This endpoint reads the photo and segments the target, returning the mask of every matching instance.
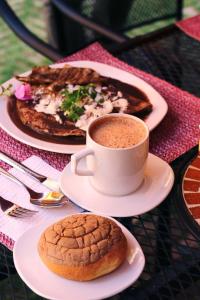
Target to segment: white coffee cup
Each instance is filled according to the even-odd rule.
[[[91,123],[88,128],[86,138],[86,148],[71,156],[71,171],[77,175],[84,176],[88,176],[90,184],[98,191],[104,194],[115,196],[121,196],[129,194],[135,191],[141,184],[144,178],[144,174],[145,164],[147,159],[149,146],[149,131],[147,125],[139,118],[130,115],[117,113],[115,114],[110,114],[99,118]],[[130,118],[142,124],[145,132],[144,137],[136,144],[127,148],[114,148],[106,147],[94,141],[91,136],[91,130],[97,121],[101,119],[102,120],[106,118],[114,118]],[[83,170],[78,168],[79,161],[84,158],[86,158],[87,169]]]

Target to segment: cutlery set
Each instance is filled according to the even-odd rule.
[[[25,174],[27,174],[41,183],[45,186],[52,190],[58,190],[59,192],[59,185],[57,181],[55,180],[40,174],[34,171],[28,167],[16,161],[7,155],[1,152],[0,153],[0,159],[9,165],[19,170]]]
[[[45,208],[53,208],[60,207],[64,205],[69,201],[67,197],[62,193],[58,191],[59,187],[57,181],[48,177],[42,175],[34,171],[22,164],[14,160],[8,156],[1,152],[0,153],[0,159],[8,164],[13,167],[30,176],[41,183],[43,185],[49,188],[49,192],[36,192],[15,176],[0,167],[0,174],[25,188],[29,194],[30,198],[30,203],[37,206]],[[28,210],[17,205],[1,197],[0,198],[0,204],[2,211],[10,216],[21,217],[30,216],[37,211]]]

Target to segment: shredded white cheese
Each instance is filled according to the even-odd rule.
[[[41,99],[38,104],[35,105],[34,108],[37,112],[42,112],[48,114],[55,115],[59,109],[60,106],[62,102],[62,99],[60,98],[52,98],[51,95],[49,95],[44,98]]]
[[[113,94],[110,90],[106,91],[109,87],[99,85],[94,88],[90,87],[88,91],[89,95],[82,99],[81,99],[84,110],[84,114],[80,116],[79,120],[75,124],[75,126],[86,131],[89,124],[95,119],[99,117],[111,113],[116,107],[120,113],[127,111],[128,103],[127,99],[123,98],[123,95],[121,91]],[[40,98],[39,103],[34,106],[34,109],[38,112],[42,112],[48,114],[53,115],[55,119],[58,123],[62,124],[63,122],[59,114],[60,108],[63,101],[63,95],[57,95],[51,94],[49,95],[43,94],[41,100]],[[68,84],[67,89],[69,93],[72,93],[80,88],[80,85],[76,85]],[[95,100],[90,96],[95,89],[96,95]],[[44,92],[39,90],[37,94]]]
[[[84,114],[82,115],[76,123],[75,126],[83,130],[87,130],[87,128],[91,122],[93,120],[101,116],[111,113],[115,107],[119,108],[119,112],[122,113],[126,110],[128,106],[128,102],[126,99],[122,98],[112,102],[109,100],[104,101],[102,104],[102,106],[97,106],[97,103],[94,103],[90,105],[86,105],[84,106],[85,110]]]

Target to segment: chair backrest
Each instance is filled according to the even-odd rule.
[[[131,35],[134,36],[134,32],[133,28],[137,28],[145,25],[154,23],[163,20],[169,20],[172,22],[181,18],[182,14],[182,0],[106,0],[65,0],[65,3],[71,7],[82,16],[84,16],[98,23],[106,26],[118,32],[123,33],[131,29]],[[63,15],[52,5],[54,20],[52,28],[54,33],[52,37],[54,41],[54,46],[56,46],[62,51],[66,53],[74,52],[76,50],[90,43],[95,40],[101,40],[104,44],[109,44],[109,41],[101,36],[97,33],[85,27]]]
[[[68,0],[65,2],[69,2],[71,6],[78,10],[82,14],[95,20],[116,30],[124,32],[129,29],[142,26],[146,24],[165,19],[173,18],[174,19],[180,17],[180,0],[176,1],[176,0],[120,0],[85,0],[81,1],[75,0]]]
[[[25,71],[36,65],[45,64],[50,61],[46,59],[26,45],[13,33],[1,17],[2,11],[2,6],[3,1],[0,0],[0,40],[1,44],[0,51],[0,83],[1,83],[7,80],[15,74],[24,72]],[[16,13],[20,20],[30,28],[36,35],[44,40],[47,40],[45,18],[45,13],[44,6],[40,0],[35,1],[19,0],[10,0],[9,3],[11,7]]]

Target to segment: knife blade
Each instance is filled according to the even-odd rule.
[[[50,189],[51,190],[60,192],[59,184],[56,180],[45,176],[38,173],[34,171],[28,167],[21,163],[15,160],[8,155],[2,152],[0,152],[0,159],[9,165],[21,171],[22,172],[27,175],[27,174],[38,181],[43,185]]]

